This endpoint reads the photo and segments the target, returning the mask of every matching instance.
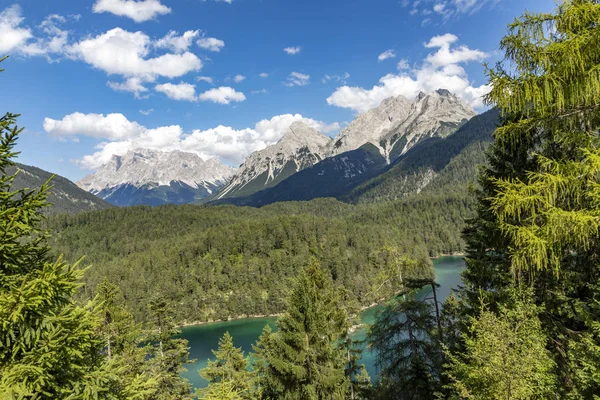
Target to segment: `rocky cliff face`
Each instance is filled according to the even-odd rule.
[[[444,89],[439,89],[431,94],[420,93],[412,103],[404,97],[400,96],[384,100],[380,106],[359,116],[334,139],[329,155],[337,155],[360,147],[368,143],[374,145],[385,159],[389,163],[425,139],[433,137],[445,137],[453,132],[460,126],[476,115],[475,111],[456,96]]]
[[[195,154],[178,151],[165,152],[143,149],[128,152],[125,156],[113,156],[110,162],[102,167],[93,174],[86,177],[77,183],[79,187],[113,204],[120,205],[132,205],[139,204],[158,205],[168,203],[182,204],[199,200],[212,194],[225,185],[234,174],[234,170],[215,159],[205,161]]]
[[[328,154],[331,139],[302,122],[295,122],[287,130],[281,139],[276,144],[251,154],[245,161],[228,185],[219,192],[215,199],[244,196],[274,186],[288,177],[321,161]]]

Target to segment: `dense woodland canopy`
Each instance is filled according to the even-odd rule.
[[[84,264],[91,265],[84,279],[83,299],[94,297],[96,285],[106,279],[119,286],[127,303],[139,321],[146,320],[146,306],[153,293],[162,293],[175,304],[176,319],[180,322],[216,320],[248,315],[282,313],[287,289],[291,281],[314,256],[338,286],[344,287],[364,306],[376,300],[373,288],[379,272],[386,267],[385,247],[393,247],[404,253],[420,258],[463,250],[464,245],[460,237],[464,219],[470,216],[472,200],[464,194],[416,196],[410,199],[370,206],[352,206],[332,199],[276,204],[259,209],[228,206],[179,206],[115,208],[99,212],[56,216],[46,221],[52,232],[51,244],[56,255],[63,254],[66,260],[76,260],[85,255]]]

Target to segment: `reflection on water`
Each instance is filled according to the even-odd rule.
[[[252,346],[257,340],[266,324],[275,329],[275,318],[257,318],[215,323],[184,328],[181,336],[189,341],[190,351],[190,358],[197,359],[195,363],[188,366],[188,370],[184,375],[192,383],[195,388],[201,388],[206,386],[207,382],[199,376],[199,371],[206,366],[208,359],[213,357],[211,350],[217,349],[219,340],[227,330],[233,336],[235,347],[241,347],[246,354],[252,350]],[[464,267],[464,260],[460,257],[450,256],[435,259],[434,264],[437,282],[441,285],[438,292],[438,299],[443,300],[450,294],[451,288],[457,287],[460,283],[460,273]],[[377,306],[364,311],[360,317],[363,324],[373,324],[377,312],[382,306]],[[374,364],[374,354],[365,350],[362,361],[366,366],[372,378],[376,375]],[[361,340],[365,338],[366,329],[360,329],[355,332],[355,338]],[[424,289],[422,296],[426,296],[431,290]]]

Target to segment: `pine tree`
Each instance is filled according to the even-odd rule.
[[[260,354],[264,356],[263,365],[264,371],[260,382],[263,390],[263,398],[278,398],[294,400],[345,399],[349,382],[344,373],[346,362],[346,355],[339,345],[340,340],[348,329],[348,320],[346,312],[332,283],[317,264],[313,263],[301,273],[296,282],[289,297],[286,312],[277,322],[278,331],[262,336]]]
[[[154,372],[159,383],[159,389],[154,398],[158,400],[181,400],[193,398],[190,383],[180,375],[185,369],[185,365],[191,362],[188,358],[189,352],[187,340],[175,338],[180,332],[173,320],[172,309],[168,301],[162,295],[155,295],[148,306],[152,320],[152,332],[147,339],[153,344],[149,357],[150,369]]]
[[[441,364],[441,348],[435,328],[436,324],[433,308],[429,302],[417,300],[413,291],[392,298],[378,316],[375,322],[370,328],[368,336],[369,347],[376,351],[376,363],[381,375],[378,385],[379,396],[383,398],[408,399],[422,399],[433,398],[440,382]]]
[[[512,290],[510,309],[501,304],[498,313],[492,311],[482,302],[478,318],[472,318],[468,333],[464,333],[465,349],[460,355],[449,354],[449,364],[447,373],[451,380],[450,386],[454,394],[453,398],[461,399],[465,398],[487,400],[512,399],[517,400],[555,398],[556,380],[554,373],[555,364],[546,348],[547,337],[542,332],[540,321],[537,316],[538,310],[532,302],[529,294]]]
[[[109,397],[118,371],[110,364],[105,363],[101,353],[102,343],[96,332],[98,317],[89,308],[77,305],[73,299],[83,272],[76,265],[68,265],[61,259],[51,260],[46,242],[48,233],[39,228],[42,217],[40,210],[48,205],[46,199],[50,187],[48,182],[36,191],[24,190],[10,190],[16,174],[7,175],[7,168],[13,165],[12,159],[18,154],[13,151],[20,130],[16,125],[18,115],[9,113],[0,118],[0,258],[0,355],[0,397],[27,399],[60,399],[64,398],[81,399]]]
[[[205,393],[219,390],[214,388],[219,386],[222,390],[225,385],[229,385],[232,391],[236,393],[243,398],[250,398],[253,381],[253,376],[249,369],[250,364],[247,358],[245,358],[241,348],[236,348],[233,343],[233,339],[227,331],[219,341],[218,349],[213,351],[216,360],[209,360],[207,366],[200,371],[200,375],[209,382],[207,389],[200,392]]]

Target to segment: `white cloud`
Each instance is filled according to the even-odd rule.
[[[264,79],[268,78],[269,76],[269,74],[264,72],[262,73],[260,73],[259,76]]]
[[[237,75],[233,78],[233,79],[235,83],[239,83],[245,80],[247,78],[244,76],[239,74]]]
[[[127,151],[141,148],[167,151],[178,150],[195,153],[205,159],[217,157],[230,164],[238,165],[252,152],[262,149],[277,142],[293,122],[302,121],[325,134],[341,129],[338,123],[329,124],[322,121],[306,118],[299,114],[287,114],[275,116],[270,119],[263,119],[250,128],[236,129],[232,127],[220,125],[214,128],[203,130],[194,130],[186,135],[180,126],[176,125],[159,127],[150,129],[135,122],[131,122],[121,114],[89,114],[73,113],[58,121],[46,118],[44,129],[52,135],[66,137],[88,136],[105,141],[98,144],[96,153],[84,156],[78,163],[84,168],[96,169],[110,161],[113,155],[124,155]]]
[[[451,47],[458,39],[455,35],[447,34],[433,37],[428,43],[424,44],[427,48],[438,48],[435,52],[428,55],[423,62],[420,68],[405,70],[397,74],[389,74],[381,78],[378,84],[369,89],[344,86],[337,89],[327,100],[328,104],[352,109],[358,112],[364,112],[378,106],[385,98],[402,95],[408,98],[413,98],[420,92],[430,92],[439,88],[447,89],[474,107],[478,108],[483,106],[481,96],[489,91],[489,87],[485,84],[475,88],[469,80],[466,72],[461,65],[471,61],[482,61],[488,54],[478,50],[472,50],[465,46]]]
[[[159,15],[164,15],[170,13],[171,9],[163,4],[158,0],[97,0],[93,7],[93,13],[102,13],[107,12],[119,16],[124,16],[130,18],[138,23],[147,21],[155,18]]]
[[[198,96],[198,99],[202,101],[210,101],[221,104],[229,104],[232,102],[241,102],[246,100],[245,96],[242,92],[238,92],[234,89],[230,87],[219,87],[207,91]]]
[[[446,21],[452,18],[456,18],[466,14],[474,14],[487,5],[493,5],[499,2],[499,0],[415,0],[412,4],[410,15],[422,15],[427,16],[435,13],[442,18],[442,20]],[[406,1],[401,4],[405,7],[410,6],[412,2]],[[425,25],[431,21],[431,18],[426,18],[421,25]]]
[[[283,51],[290,55],[295,55],[301,52],[302,48],[303,47],[297,46],[293,47],[288,47],[283,49]]]
[[[125,81],[120,83],[118,82],[109,81],[108,84],[110,88],[116,91],[121,91],[134,93],[134,96],[139,99],[145,97],[141,94],[149,91],[143,84],[141,79],[136,77],[132,77],[125,80]]]
[[[214,84],[214,79],[212,77],[204,76],[198,76],[197,78],[196,76],[196,81],[202,81],[211,84],[211,85]]]
[[[263,88],[264,89],[256,90],[255,90],[250,93],[255,94],[267,94],[268,92],[267,90]]]
[[[410,69],[410,65],[407,59],[401,59],[398,63],[397,65],[397,69],[400,70],[406,70]]]
[[[69,37],[69,32],[60,28],[60,25],[66,23],[68,19],[75,19],[79,16],[71,16],[67,18],[57,14],[48,15],[36,29],[41,35],[41,37],[36,37],[31,28],[22,25],[24,19],[21,14],[21,7],[18,5],[13,5],[0,12],[0,54],[19,54],[25,56],[45,56],[50,62],[55,61],[49,56],[63,53],[67,45]]]
[[[16,4],[7,8],[0,13],[0,32],[3,32],[0,36],[0,52],[5,54],[11,52],[24,46],[33,36],[30,29],[20,26],[24,19],[21,15],[21,9],[19,5]]]
[[[66,116],[61,120],[56,120],[49,118],[45,118],[43,125],[45,131],[56,137],[75,137],[79,135],[83,135],[99,139],[119,140],[140,135],[146,129],[135,122],[130,122],[123,114],[115,113],[106,115],[100,114],[84,114],[77,112]]]
[[[225,41],[214,38],[201,38],[196,42],[198,46],[204,49],[215,52],[220,52],[220,51],[225,45]]]
[[[143,115],[147,116],[154,112],[154,109],[148,109],[146,110],[139,110],[139,113]]]
[[[148,57],[152,43],[151,39],[143,32],[130,32],[117,27],[97,36],[85,39],[71,46],[69,52],[71,57],[82,60],[91,65],[109,74],[121,75],[125,77],[136,77],[144,81],[152,82],[159,76],[171,78],[179,77],[193,71],[199,71],[202,67],[202,62],[197,56],[189,52],[178,54],[167,53],[153,58]]]
[[[396,54],[394,50],[390,49],[391,50],[387,50],[379,55],[378,57],[378,61],[380,61],[380,62],[391,58],[395,58],[396,56]]]
[[[310,75],[304,74],[297,72],[292,72],[284,83],[285,85],[290,87],[295,86],[304,86],[310,83]]]
[[[199,35],[199,30],[190,30],[183,33],[180,37],[177,32],[171,29],[165,36],[154,43],[157,48],[166,48],[171,50],[177,53],[181,53],[187,51],[192,44],[194,39]]]
[[[178,84],[168,83],[156,85],[155,88],[156,91],[161,92],[165,94],[170,98],[174,100],[181,100],[194,101],[196,100],[195,87],[194,85],[182,82]]]
[[[326,74],[322,79],[322,83],[333,82],[341,83],[342,84],[346,84],[347,80],[350,78],[350,74],[347,72],[342,75],[330,75]]]

